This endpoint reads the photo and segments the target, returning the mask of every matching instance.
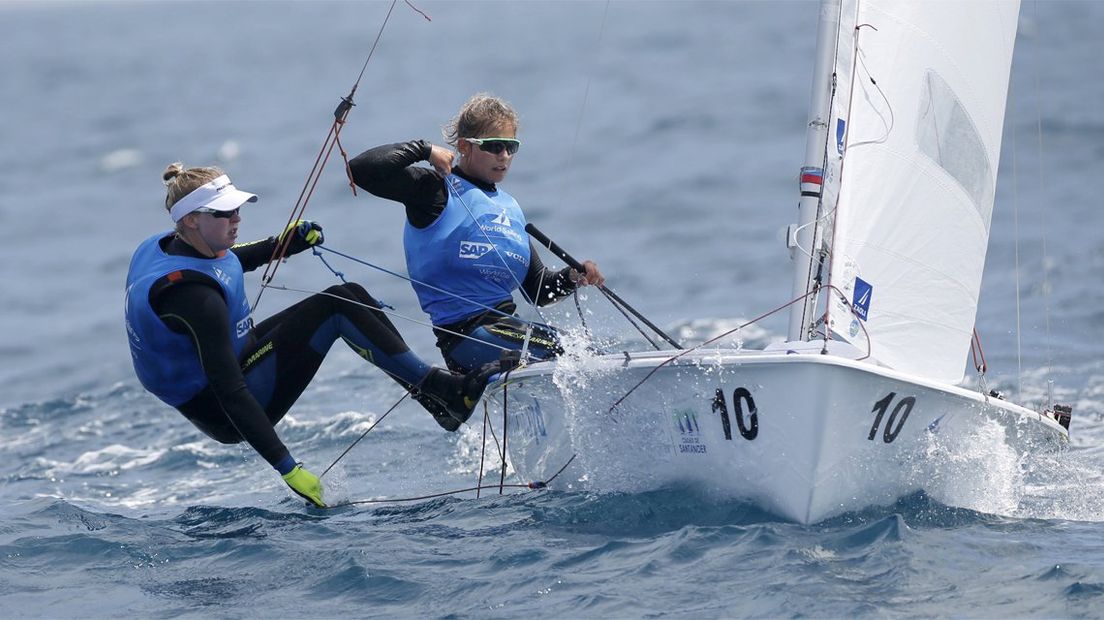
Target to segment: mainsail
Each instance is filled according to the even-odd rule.
[[[832,333],[864,350],[869,342],[872,358],[889,367],[952,384],[961,380],[975,319],[990,226],[1010,69],[1019,11],[1019,1],[921,2],[910,0],[842,0],[835,68],[835,91],[827,131],[821,220],[830,258],[829,283],[841,292],[856,311],[829,292],[828,319]]]

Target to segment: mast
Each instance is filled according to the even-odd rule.
[[[787,242],[794,268],[792,298],[797,298],[812,290],[822,268],[821,248],[823,228],[818,222],[821,204],[830,112],[834,86],[834,72],[839,24],[841,0],[821,0],[816,52],[804,164],[801,170],[801,194],[797,227],[789,231]],[[807,341],[810,327],[814,320],[817,295],[811,295],[802,301],[791,306],[788,336],[789,341]]]

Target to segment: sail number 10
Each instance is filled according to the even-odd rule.
[[[720,416],[725,440],[732,440],[732,417],[734,417],[739,434],[746,440],[754,440],[758,435],[758,414],[755,402],[750,392],[744,386],[734,389],[732,398],[735,411],[731,417],[724,391],[717,387],[712,404],[712,411]],[[894,403],[897,396],[896,392],[891,392],[875,403],[871,412],[876,415],[866,439],[873,441],[881,431],[882,441],[887,444],[892,443],[901,431],[916,403],[916,396],[909,396],[901,398]]]
[[[758,434],[758,418],[756,405],[750,392],[744,386],[734,389],[733,396],[733,402],[735,409],[735,417],[739,433],[745,439],[750,441],[755,439]],[[723,390],[717,387],[712,404],[713,411],[719,414],[722,424],[725,440],[732,440],[732,428],[727,404]],[[745,420],[745,409],[748,414]]]
[[[915,404],[916,400],[915,396],[908,396],[900,399],[894,407],[885,423],[882,438],[884,443],[891,443],[895,440],[905,423]],[[891,392],[883,398],[875,403],[872,412],[876,414],[867,439],[873,441],[877,435],[885,415],[896,396],[896,392]]]

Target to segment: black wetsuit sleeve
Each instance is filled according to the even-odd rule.
[[[522,291],[525,296],[526,300],[539,306],[544,306],[554,302],[576,290],[576,286],[570,275],[571,269],[566,267],[558,271],[551,270],[544,266],[533,244],[530,240],[530,264],[525,278],[522,283]]]
[[[277,237],[273,236],[265,239],[233,245],[230,249],[237,257],[242,266],[243,272],[250,272],[268,263],[272,257],[277,245]]]
[[[192,281],[169,286],[158,293],[154,301],[154,310],[171,330],[191,337],[196,346],[203,369],[212,390],[225,415],[243,438],[268,462],[274,467],[290,453],[276,433],[265,411],[248,389],[238,360],[231,345],[227,304],[216,286]]]
[[[378,197],[399,202],[405,206],[408,221],[416,228],[424,228],[435,222],[445,208],[448,198],[447,189],[441,176],[431,168],[412,165],[418,162],[428,160],[432,146],[425,139],[384,145],[365,151],[349,162],[351,176],[356,185]]]

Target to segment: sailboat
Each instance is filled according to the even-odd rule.
[[[784,519],[807,524],[923,491],[931,481],[930,460],[950,451],[977,449],[977,441],[992,442],[1020,454],[1068,443],[1069,409],[1058,406],[1035,412],[965,380],[992,214],[1008,84],[1019,13],[1019,0],[972,2],[916,2],[912,0],[822,0],[798,219],[787,234],[793,279],[787,339],[758,350],[710,347],[566,357],[528,364],[505,375],[486,390],[491,403],[503,411],[510,465],[526,480],[553,480],[553,487],[634,492],[669,486],[692,486],[751,502]]]

